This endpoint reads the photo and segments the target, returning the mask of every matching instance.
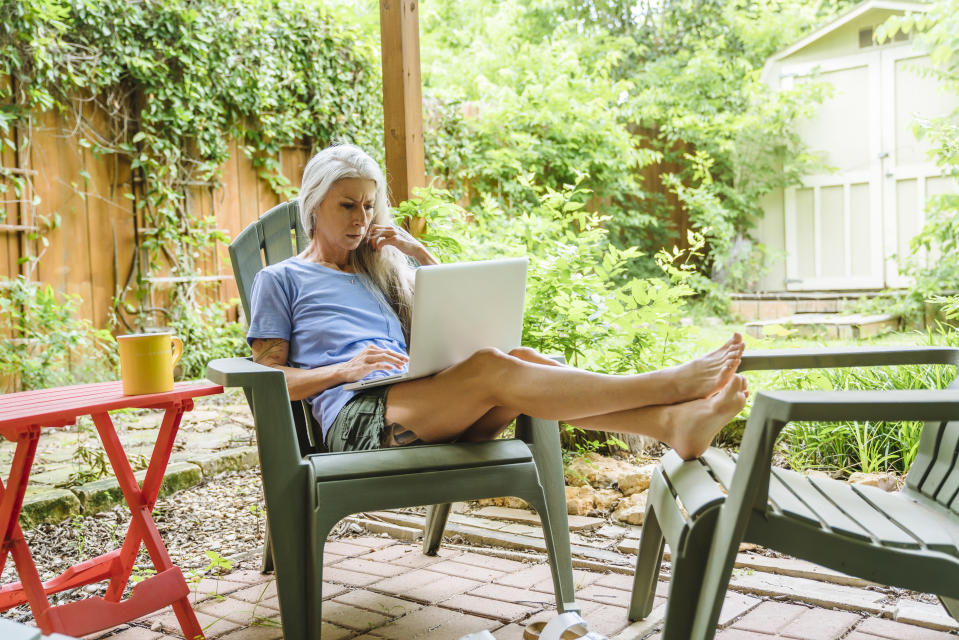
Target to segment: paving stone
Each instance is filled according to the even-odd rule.
[[[594,584],[598,586],[607,587],[623,590],[631,591],[633,587],[634,577],[631,575],[616,573],[608,573],[599,577]]]
[[[381,577],[389,577],[397,575],[408,570],[408,568],[394,565],[382,562],[378,562],[364,558],[347,558],[335,565],[336,569],[346,570],[369,574]],[[323,571],[328,571],[328,568]]]
[[[160,633],[151,631],[140,627],[129,627],[119,632],[109,636],[109,640],[158,640],[163,637]],[[271,639],[262,639],[269,640]]]
[[[336,566],[324,568],[323,575],[324,579],[333,582],[355,587],[360,587],[369,585],[381,579],[380,576],[340,569]]]
[[[324,581],[321,588],[321,599],[333,598],[342,593],[349,591],[350,588]]]
[[[534,525],[540,525],[541,521],[538,514],[534,511],[504,507],[484,507],[472,513],[474,516],[519,522]],[[573,515],[568,517],[570,531],[591,531],[599,528],[606,523],[606,519]]]
[[[798,605],[769,601],[762,603],[734,624],[735,628],[769,634],[775,634],[809,609],[800,605]]]
[[[348,629],[323,621],[321,623],[321,636],[323,640],[345,640],[348,638],[352,638],[355,634],[355,630]]]
[[[608,604],[604,604],[593,609],[587,610],[584,607],[583,617],[586,621],[590,630],[608,636],[612,636],[626,628],[630,623],[626,615],[626,602],[620,606],[616,606]]]
[[[196,612],[202,612],[215,618],[221,618],[235,622],[242,626],[251,626],[257,617],[267,618],[271,616],[279,614],[278,610],[268,607],[262,602],[249,602],[231,597],[220,599],[212,599],[203,603],[196,608]]]
[[[248,586],[247,582],[233,581],[226,577],[220,578],[212,578],[206,577],[201,579],[198,583],[191,584],[191,602],[199,602],[214,597],[227,595],[244,588]]]
[[[775,636],[756,632],[743,630],[735,628],[730,628],[719,632],[715,637],[715,640],[769,640]]]
[[[721,628],[725,628],[749,611],[759,605],[762,601],[758,598],[732,592],[727,592],[720,614],[717,627]]]
[[[498,622],[434,606],[428,606],[402,617],[392,623],[371,631],[370,634],[377,637],[398,640],[407,640],[426,637],[439,639],[443,638],[452,640],[466,634],[480,631],[486,629],[491,630],[501,625]]]
[[[524,640],[525,623],[513,623],[496,629],[494,633],[496,640]]]
[[[322,604],[322,619],[339,626],[360,631],[370,631],[385,624],[397,616],[389,616],[366,609],[359,608],[343,603],[333,601]]]
[[[525,588],[539,588],[546,591],[552,592],[552,574],[549,564],[534,565],[521,570],[510,573],[496,579],[495,582],[504,585]],[[574,570],[574,584],[577,589],[586,586],[600,577],[593,573],[580,570]]]
[[[858,612],[879,613],[884,609],[885,594],[860,588],[820,582],[815,580],[770,574],[753,571],[735,570],[730,584],[733,590],[761,596],[774,597],[784,597],[790,600],[828,608],[835,608]]]
[[[347,538],[343,539],[344,542],[369,549],[373,549],[378,550],[387,547],[395,545],[395,541],[386,537],[362,536],[361,537]]]
[[[875,636],[870,634],[863,633],[856,631],[854,631],[844,637],[843,640],[886,640],[879,636]]]
[[[933,630],[875,617],[869,617],[862,621],[854,630],[858,632],[896,640],[954,640],[955,636],[946,632]]]
[[[576,589],[576,596],[577,600],[588,600],[605,604],[613,604],[621,606],[627,606],[630,599],[631,592],[593,584],[580,589]]]
[[[201,612],[195,612],[198,622],[208,640],[213,639],[240,628],[239,624],[224,618],[217,618]],[[147,619],[151,628],[154,622],[159,622],[162,632],[174,634],[179,637],[183,637],[179,624],[175,615],[168,606],[163,614]]]
[[[80,513],[81,505],[78,499],[72,492],[62,489],[46,489],[25,495],[19,520],[22,529],[31,529],[42,523],[57,523]]]
[[[462,552],[448,549],[440,548],[436,556],[430,556],[423,554],[419,546],[398,545],[377,551],[363,557],[375,561],[384,561],[392,564],[410,568],[423,568],[442,561],[458,557]]]
[[[327,541],[324,547],[324,556],[328,553],[330,553],[345,557],[355,557],[364,556],[372,551],[368,547],[350,544],[340,540],[334,541]],[[398,545],[402,548],[407,548],[403,545]]]
[[[362,589],[358,589],[343,593],[334,597],[334,601],[380,613],[390,618],[395,618],[422,608],[421,604]]]
[[[223,640],[283,640],[283,635],[282,626],[261,623],[223,635]]]
[[[458,594],[441,603],[442,607],[456,610],[466,613],[472,613],[506,622],[516,621],[536,612],[538,608],[466,594]]]
[[[550,606],[554,604],[554,599],[552,595],[530,591],[526,589],[501,585],[494,583],[483,585],[468,592],[471,595],[486,598],[532,606]]]
[[[230,581],[251,584],[260,584],[274,579],[274,575],[266,575],[257,570],[244,569],[232,572],[226,576]]]
[[[574,581],[574,586],[577,591],[591,584],[600,576],[596,573],[579,570],[574,569],[573,573]],[[553,593],[554,589],[551,576],[535,584],[531,588],[535,590],[549,593]]]
[[[434,604],[459,593],[467,592],[481,585],[480,582],[438,573],[423,569],[416,569],[402,575],[384,579],[374,584],[374,589],[395,595],[399,595]]]
[[[933,604],[904,599],[898,600],[893,618],[899,622],[937,629],[954,631],[959,629],[959,623],[947,613],[941,604]]]
[[[860,621],[860,616],[854,613],[846,611],[835,611],[817,608],[807,610],[779,631],[781,636],[803,640],[835,640],[841,637]]]
[[[506,572],[490,568],[474,565],[462,563],[457,560],[447,560],[430,565],[428,570],[487,583],[506,574]]]
[[[251,603],[258,602],[275,597],[277,594],[277,586],[275,580],[270,580],[269,582],[246,587],[230,593],[231,597],[239,599]]]
[[[254,467],[259,463],[257,449],[256,447],[239,447],[211,453],[193,454],[185,457],[185,461],[196,465],[200,467],[204,476],[208,477],[225,472],[242,470]]]
[[[521,562],[511,559],[471,552],[462,552],[455,556],[455,562],[460,563],[483,567],[503,572],[511,572],[523,569],[531,565],[527,563]]]

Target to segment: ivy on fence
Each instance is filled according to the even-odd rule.
[[[115,303],[117,316],[132,310],[139,325],[147,319],[142,309],[128,308],[122,301],[132,292],[142,301],[144,279],[166,268],[174,276],[195,276],[202,250],[223,239],[210,220],[197,218],[187,204],[186,191],[191,186],[216,184],[219,169],[228,158],[230,141],[235,141],[275,192],[288,197],[293,190],[279,170],[279,150],[294,145],[324,145],[336,138],[376,149],[382,120],[379,96],[379,71],[373,47],[322,6],[310,0],[228,2],[223,0],[21,0],[0,6],[0,74],[10,81],[0,84],[0,150],[19,147],[21,156],[29,144],[32,118],[45,111],[58,110],[80,132],[79,143],[101,157],[112,153],[128,161],[140,186],[132,196],[143,227],[151,230],[139,239],[146,258],[127,285],[141,290],[123,290]],[[193,297],[180,292],[171,298],[189,309]],[[107,127],[92,125],[93,114],[106,115]],[[17,175],[15,189],[28,177]]]

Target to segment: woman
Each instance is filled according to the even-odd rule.
[[[424,265],[438,262],[421,243],[391,222],[383,173],[376,162],[356,146],[341,145],[325,149],[311,159],[304,171],[299,199],[300,215],[311,242],[302,254],[263,269],[254,280],[251,298],[252,318],[248,336],[255,361],[284,371],[291,400],[309,398],[329,450],[337,451],[454,441],[480,441],[494,438],[519,414],[559,420],[588,429],[646,434],[666,443],[686,460],[701,455],[719,429],[744,407],[746,395],[746,380],[736,373],[744,347],[739,333],[714,352],[679,366],[638,375],[614,376],[559,365],[532,349],[520,348],[507,353],[488,348],[433,376],[362,391],[343,391],[342,384],[387,373],[405,366],[412,291],[409,257]]]

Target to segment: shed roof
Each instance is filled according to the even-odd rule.
[[[871,11],[878,10],[909,12],[924,12],[928,10],[929,3],[915,0],[867,0],[853,7],[829,23],[810,33],[785,49],[767,59],[767,66],[790,56],[803,49],[850,22]]]

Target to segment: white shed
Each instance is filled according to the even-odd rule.
[[[914,118],[944,115],[959,106],[959,96],[943,94],[936,79],[921,73],[929,64],[929,57],[914,47],[910,37],[900,34],[893,41],[878,45],[873,38],[874,30],[890,16],[927,10],[919,1],[868,0],[769,59],[763,73],[764,81],[776,88],[787,88],[813,78],[831,83],[835,89],[810,120],[800,123],[799,134],[811,150],[823,153],[832,172],[805,176],[800,184],[770,194],[763,203],[765,215],[755,232],[760,242],[785,254],[785,259],[777,261],[760,286],[765,291],[828,291],[863,290],[907,286],[894,255],[908,255],[909,241],[922,228],[927,197],[955,188],[954,181],[942,176],[927,154],[929,145],[912,134]]]

